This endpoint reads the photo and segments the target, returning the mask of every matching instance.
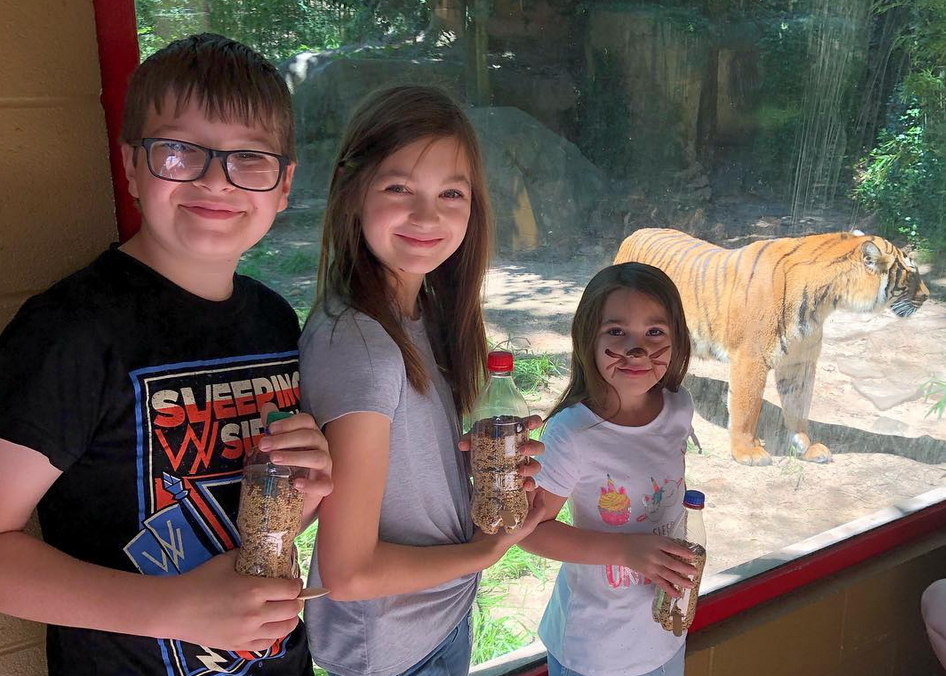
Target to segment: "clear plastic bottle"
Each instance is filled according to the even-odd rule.
[[[528,502],[523,486],[523,478],[518,471],[519,467],[528,461],[528,457],[520,454],[519,448],[529,439],[524,420],[529,416],[529,407],[513,382],[512,374],[514,362],[511,352],[495,351],[488,354],[489,380],[472,409],[471,445],[474,482],[473,521],[484,533],[495,534],[501,525],[507,533],[520,527],[529,511]]]
[[[294,541],[301,528],[304,494],[293,486],[293,481],[304,474],[305,470],[282,465],[276,465],[269,461],[268,455],[254,446],[245,456],[237,525],[241,540],[241,547],[234,566],[238,573],[263,577],[292,579],[299,576]],[[267,426],[277,420],[291,417],[288,413],[274,412],[267,417]]]
[[[684,496],[684,513],[671,534],[671,538],[679,544],[689,549],[695,556],[690,562],[698,571],[693,577],[694,587],[690,589],[677,589],[683,593],[679,599],[672,598],[662,589],[657,586],[653,606],[653,618],[665,629],[679,636],[690,627],[694,619],[701,580],[706,559],[706,537],[702,514],[705,502],[705,496],[701,491],[687,490]]]

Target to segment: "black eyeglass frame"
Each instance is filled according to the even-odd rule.
[[[220,158],[225,177],[228,183],[239,189],[255,192],[270,192],[278,187],[285,173],[285,169],[292,162],[289,158],[281,154],[250,149],[220,150],[207,147],[191,142],[178,139],[158,137],[141,138],[140,143],[132,144],[132,148],[144,148],[146,155],[146,163],[150,172],[154,177],[164,181],[184,183],[200,180],[207,172],[214,159]],[[167,142],[178,143],[200,149],[206,153],[206,160],[202,169],[198,175],[191,179],[175,179],[162,176],[155,171],[151,162],[151,147],[155,142]],[[252,153],[274,157],[279,161],[279,171],[273,186],[266,189],[244,187],[238,184],[231,179],[227,165],[229,156],[236,153]]]

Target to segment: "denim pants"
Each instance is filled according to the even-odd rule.
[[[402,672],[398,676],[466,676],[469,672],[472,648],[472,631],[471,618],[469,613],[449,635],[426,656],[413,666]]]
[[[685,650],[685,645],[667,662],[656,669],[640,676],[684,676]],[[548,672],[549,676],[583,676],[578,672],[567,668],[563,666],[550,654],[548,654]]]

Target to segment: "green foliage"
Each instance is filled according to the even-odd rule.
[[[288,249],[273,248],[277,245],[270,232],[260,243],[242,255],[237,267],[237,272],[257,280],[273,288],[287,298],[293,306],[299,320],[300,326],[304,324],[311,308],[313,297],[310,286],[308,290],[299,284],[300,280],[311,280],[315,278],[318,264],[317,249],[311,246],[301,245]]]
[[[911,97],[906,107],[889,127],[881,132],[877,146],[871,151],[854,191],[855,196],[866,208],[876,210],[881,220],[882,234],[887,237],[903,234],[914,243],[941,252],[946,250],[946,155],[945,137],[939,138],[930,128],[928,117],[916,97]]]
[[[758,130],[753,139],[753,155],[755,159],[756,178],[766,184],[784,186],[790,183],[795,142],[802,119],[802,105],[810,71],[808,46],[811,23],[807,16],[793,16],[777,10],[755,17],[761,31],[760,46],[760,70],[764,74],[758,90],[752,94],[753,100],[745,102],[754,109]]]
[[[933,403],[925,416],[935,415],[940,421],[946,411],[946,381],[938,380],[934,379],[927,383],[924,389],[924,394],[927,399],[932,399]]]
[[[306,250],[298,248],[289,253],[279,255],[278,262],[278,266],[283,273],[289,275],[300,275],[315,278],[318,266],[318,258],[314,250]]]
[[[540,581],[545,581],[547,577],[548,565],[548,559],[529,553],[516,545],[508,550],[500,560],[492,566],[484,571],[482,578],[484,584],[496,583],[513,580],[529,575]]]
[[[946,4],[940,0],[886,0],[878,3],[878,12],[898,10],[906,13],[906,20],[898,44],[910,66],[891,102],[888,124],[880,133],[876,145],[864,160],[854,193],[855,198],[865,207],[876,211],[880,218],[883,234],[889,237],[899,234],[939,255],[946,253]]]
[[[573,525],[573,520],[570,509],[570,505],[567,501],[563,506],[558,515],[556,519],[557,520],[570,525]]]
[[[534,395],[547,388],[551,378],[562,373],[562,367],[556,358],[549,354],[532,352],[528,339],[514,337],[497,343],[489,342],[489,350],[507,350],[513,353],[514,359],[513,379],[518,389],[525,395]]]
[[[518,388],[525,394],[533,394],[547,387],[551,377],[561,374],[561,368],[551,355],[540,353],[527,353],[516,356],[513,373],[513,378]]]
[[[474,640],[472,664],[478,664],[500,656],[533,642],[536,637],[535,629],[529,627],[522,617],[515,614],[508,614],[504,608],[505,601],[510,592],[510,585],[520,579],[529,576],[541,582],[547,581],[550,561],[514,546],[495,564],[484,571],[473,607],[473,620]]]
[[[473,605],[472,614],[474,638],[471,663],[475,665],[509,653],[534,641],[535,635],[520,618],[502,613],[497,607],[501,602],[505,595],[501,590],[481,585]]]
[[[315,540],[318,528],[318,521],[315,521],[305,530],[297,536],[295,540],[302,579],[307,579],[315,544]]]
[[[140,52],[142,60],[173,40],[198,32],[209,31],[222,34],[251,46],[273,61],[278,61],[307,50],[319,51],[369,41],[393,40],[418,34],[430,21],[430,9],[424,0],[228,0],[136,0]]]

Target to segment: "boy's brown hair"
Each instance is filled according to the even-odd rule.
[[[439,267],[426,275],[419,297],[428,335],[439,365],[461,411],[469,411],[486,374],[487,346],[481,300],[481,286],[488,264],[493,223],[483,161],[474,129],[458,104],[441,88],[422,86],[396,86],[371,93],[353,113],[338,154],[323,222],[323,238],[319,267],[316,305],[325,307],[333,297],[376,320],[398,345],[404,360],[409,383],[417,391],[426,392],[430,380],[419,353],[405,331],[385,267],[369,250],[362,231],[361,213],[367,188],[383,159],[415,141],[455,138],[465,154],[471,171],[471,210],[467,232],[459,248]]]
[[[681,385],[689,365],[691,345],[682,302],[679,292],[671,279],[661,269],[642,263],[630,262],[607,267],[597,273],[587,285],[579,302],[571,329],[573,347],[571,376],[567,387],[547,418],[548,419],[576,403],[583,403],[598,411],[605,411],[608,392],[611,387],[598,372],[595,359],[598,332],[601,326],[603,309],[609,294],[618,289],[625,288],[638,291],[652,298],[664,308],[670,321],[671,357],[666,373],[655,386],[676,392]],[[606,411],[611,417],[619,411]]]
[[[148,112],[153,108],[159,115],[171,96],[178,110],[187,105],[193,96],[209,118],[226,122],[237,121],[247,126],[258,126],[277,135],[280,145],[279,152],[295,162],[294,123],[290,93],[285,82],[273,65],[257,52],[243,44],[216,34],[204,33],[174,41],[145,60],[134,72],[126,95],[121,140],[133,146],[141,141]]]

